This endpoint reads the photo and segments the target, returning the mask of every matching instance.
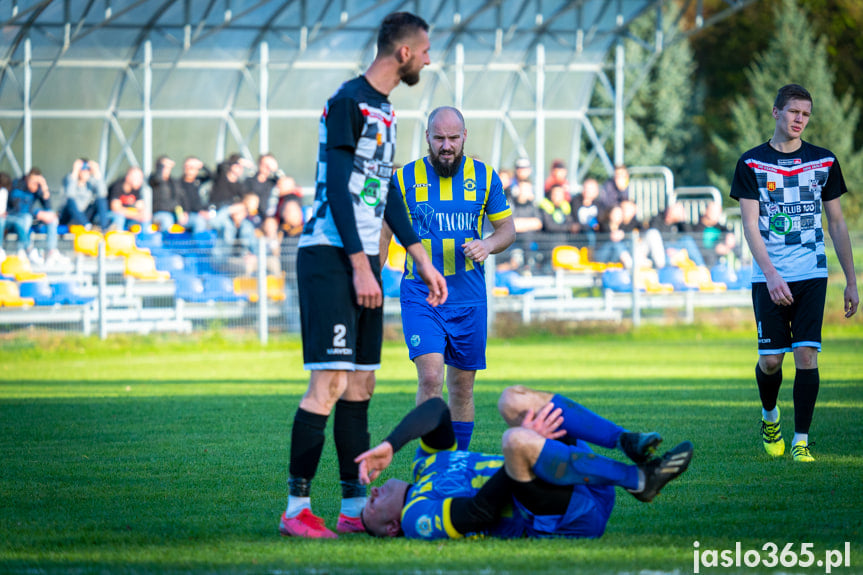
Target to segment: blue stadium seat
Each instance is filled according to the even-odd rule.
[[[157,269],[161,271],[168,271],[171,275],[173,277],[184,272],[185,266],[184,260],[182,256],[169,250],[165,250],[154,255]]]
[[[54,298],[63,304],[70,305],[83,305],[91,302],[96,298],[93,296],[88,296],[80,294],[79,289],[79,285],[75,282],[57,282],[52,285],[54,294]]]
[[[402,276],[402,272],[385,265],[381,271],[384,297],[399,297],[400,293],[400,284]]]
[[[20,296],[26,298],[32,298],[36,306],[51,306],[62,303],[56,299],[51,285],[45,280],[39,281],[25,282],[19,283]]]
[[[603,272],[601,278],[603,288],[618,292],[627,293],[632,291],[632,287],[631,278],[628,271],[619,269],[611,269]]]
[[[683,270],[676,266],[670,265],[658,270],[659,281],[664,284],[671,284],[675,291],[696,291],[697,288],[689,286],[685,283],[685,275]]]

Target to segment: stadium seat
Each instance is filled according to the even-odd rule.
[[[591,261],[589,255],[589,251],[586,246],[579,248],[567,245],[559,245],[552,249],[552,267],[556,270],[563,270],[579,272],[602,272],[608,269],[621,269],[624,267],[619,263],[608,263]]]
[[[238,295],[245,296],[252,302],[258,302],[258,282],[256,277],[236,277],[233,281],[234,292]],[[266,287],[268,299],[275,301],[284,301],[286,298],[284,277],[269,275],[266,280]]]
[[[145,248],[138,248],[134,233],[125,231],[110,231],[105,235],[106,245],[106,256],[129,256],[135,254],[150,254],[150,250]]]
[[[126,257],[125,270],[125,274],[140,280],[149,281],[166,281],[171,277],[169,272],[157,270],[154,257],[148,253],[132,253]]]
[[[184,272],[185,266],[183,257],[179,254],[167,251],[154,254],[157,270],[166,271],[173,277]]]
[[[55,299],[52,287],[46,280],[23,282],[19,284],[19,293],[22,298],[31,298],[36,306],[50,306],[61,303]]]
[[[85,231],[75,235],[74,242],[74,252],[91,256],[98,256],[99,244],[103,241],[103,237],[101,233],[94,231]]]
[[[93,296],[88,296],[80,294],[80,286],[75,282],[57,282],[52,284],[54,299],[60,303],[67,305],[83,305],[91,302],[96,298]]]
[[[33,273],[30,262],[27,258],[14,255],[10,255],[5,258],[0,266],[0,272],[5,276],[13,277],[17,282],[34,281],[41,280],[46,278],[46,274],[42,273]]]
[[[668,284],[672,286],[675,291],[689,291],[697,289],[686,284],[684,272],[682,269],[676,266],[669,265],[657,271],[659,281],[664,284]]]
[[[612,269],[604,271],[601,276],[602,282],[603,289],[609,289],[616,292],[627,293],[632,291],[631,277],[627,271],[619,269]]]
[[[177,280],[176,298],[190,302],[219,302],[240,301],[248,299],[234,292],[233,283],[229,277],[221,275],[212,274],[203,276],[189,275],[182,275]]]
[[[18,284],[12,281],[0,281],[0,306],[11,307],[27,307],[35,305],[33,298],[21,298]]]
[[[648,293],[668,293],[674,291],[673,285],[669,283],[665,283],[660,280],[657,270],[650,268],[638,269],[637,280],[637,284],[640,290],[644,290]]]
[[[726,291],[727,287],[724,283],[713,282],[710,272],[705,266],[696,266],[695,268],[683,270],[686,284],[691,287],[696,288],[700,291],[711,292],[717,292]]]

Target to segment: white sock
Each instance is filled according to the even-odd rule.
[[[346,498],[342,499],[340,512],[345,515],[351,517],[358,517],[366,502],[366,497],[355,497],[353,498]]]
[[[808,440],[808,433],[795,433],[792,442],[792,446],[793,446],[802,441],[807,447],[809,443]]]
[[[303,497],[289,496],[286,511],[285,513],[286,517],[291,518],[296,516],[304,509],[311,509],[310,497]]]
[[[762,415],[763,419],[769,423],[774,423],[778,421],[779,415],[778,407],[774,407],[773,410],[768,411],[762,408]]]

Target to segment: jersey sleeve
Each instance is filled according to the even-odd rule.
[[[828,178],[822,189],[821,196],[822,201],[829,201],[837,198],[846,193],[847,189],[838,159],[835,159],[829,173]]]
[[[512,215],[512,211],[503,189],[501,181],[497,173],[489,167],[488,169],[491,170],[491,184],[489,189],[487,206],[486,211],[490,221],[496,221]]]
[[[731,187],[730,196],[736,200],[747,199],[759,200],[760,196],[758,187],[754,172],[745,162],[745,157],[741,157],[737,163]]]
[[[355,100],[341,96],[331,101],[328,105],[326,120],[327,138],[327,149],[342,148],[354,150],[361,135],[363,121],[361,113]]]
[[[401,526],[406,538],[411,539],[436,540],[461,538],[462,534],[453,527],[451,514],[452,498],[438,499],[418,496],[408,503],[402,511]]]

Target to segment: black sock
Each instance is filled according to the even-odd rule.
[[[289,494],[293,496],[304,497],[309,496],[310,484],[311,480],[315,476],[323,448],[325,435],[325,429],[328,416],[316,414],[298,408],[294,420],[291,439]]]
[[[820,378],[819,371],[816,367],[815,369],[797,369],[795,377],[793,392],[795,424],[795,432],[798,433],[808,434],[813,417],[814,409],[820,385]]]
[[[345,489],[345,481],[352,485],[359,479],[358,466],[353,459],[370,448],[370,436],[368,430],[368,416],[369,400],[356,402],[352,401],[339,400],[335,407],[333,433],[336,446],[340,472],[340,478],[343,483],[343,493]],[[348,487],[348,491],[353,491],[354,487]],[[363,496],[365,493],[365,488],[363,488]]]
[[[767,374],[762,371],[759,364],[756,364],[755,374],[761,400],[762,406],[766,411],[772,411],[776,406],[778,396],[782,381],[782,370],[781,368],[776,372],[772,374]]]

